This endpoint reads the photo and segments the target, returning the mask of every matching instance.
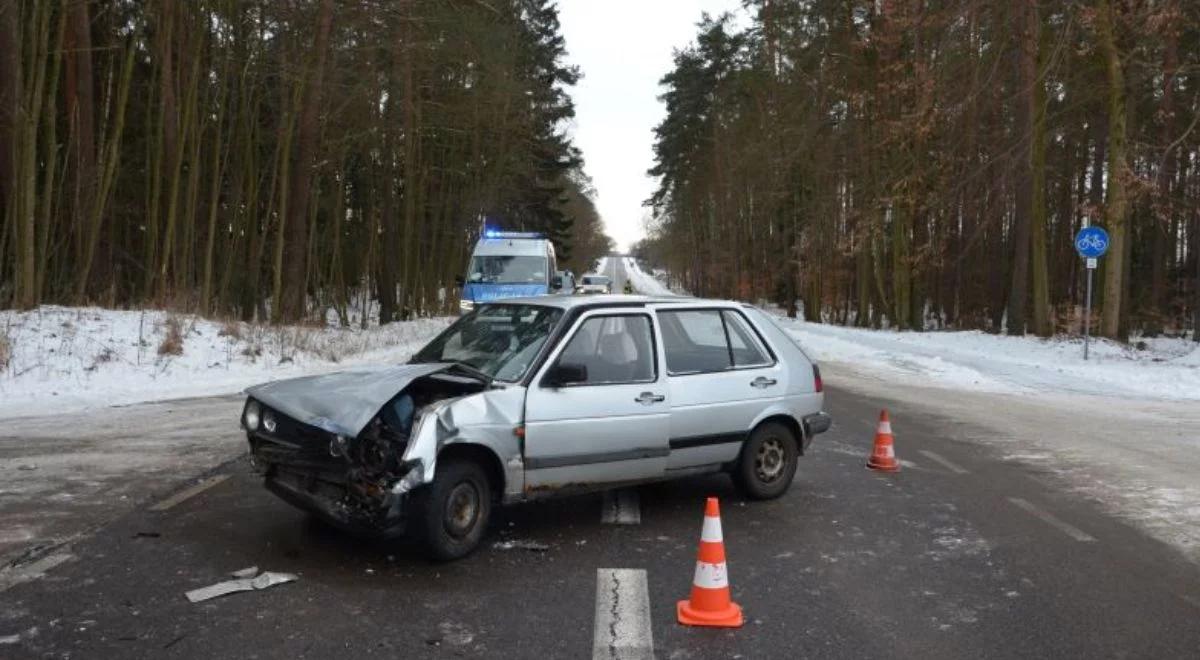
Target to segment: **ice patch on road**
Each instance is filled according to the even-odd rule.
[[[990,544],[976,532],[972,529],[961,530],[954,527],[941,527],[933,530],[934,537],[930,540],[932,547],[923,554],[936,562],[963,557],[974,557],[987,554],[991,549]]]

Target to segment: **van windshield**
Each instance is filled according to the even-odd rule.
[[[547,282],[547,258],[540,256],[523,256],[490,255],[473,257],[468,272],[468,281],[472,283],[505,284],[543,284]]]

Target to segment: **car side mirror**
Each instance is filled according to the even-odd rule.
[[[455,278],[456,285],[461,288],[465,285],[465,279],[463,275],[456,275]]]
[[[566,385],[582,383],[587,382],[588,377],[586,365],[575,363],[558,363],[550,369],[543,381],[544,384],[550,387],[560,387]]]
[[[553,289],[561,289],[563,285],[563,279],[562,275],[557,274],[552,277],[551,281],[551,285]]]

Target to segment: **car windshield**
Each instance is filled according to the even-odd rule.
[[[608,278],[604,276],[584,276],[582,279],[582,283],[586,285],[606,285],[608,282]]]
[[[496,380],[511,382],[518,380],[524,375],[562,316],[562,309],[535,305],[501,304],[485,304],[460,319],[415,355],[413,362],[455,362],[464,364]]]
[[[468,281],[474,283],[503,284],[542,284],[547,282],[547,258],[542,256],[487,255],[473,257],[468,272]]]

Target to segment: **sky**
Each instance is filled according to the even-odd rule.
[[[653,129],[666,113],[658,98],[662,91],[657,82],[672,68],[674,51],[693,41],[702,12],[717,15],[725,11],[740,12],[740,0],[559,0],[560,20],[568,52],[567,61],[582,68],[583,78],[571,91],[577,114],[572,128],[575,144],[582,150],[585,171],[592,179],[596,189],[596,203],[608,233],[623,252],[644,235],[644,218],[649,210],[641,205],[653,192],[656,182],[645,173],[653,164]]]

